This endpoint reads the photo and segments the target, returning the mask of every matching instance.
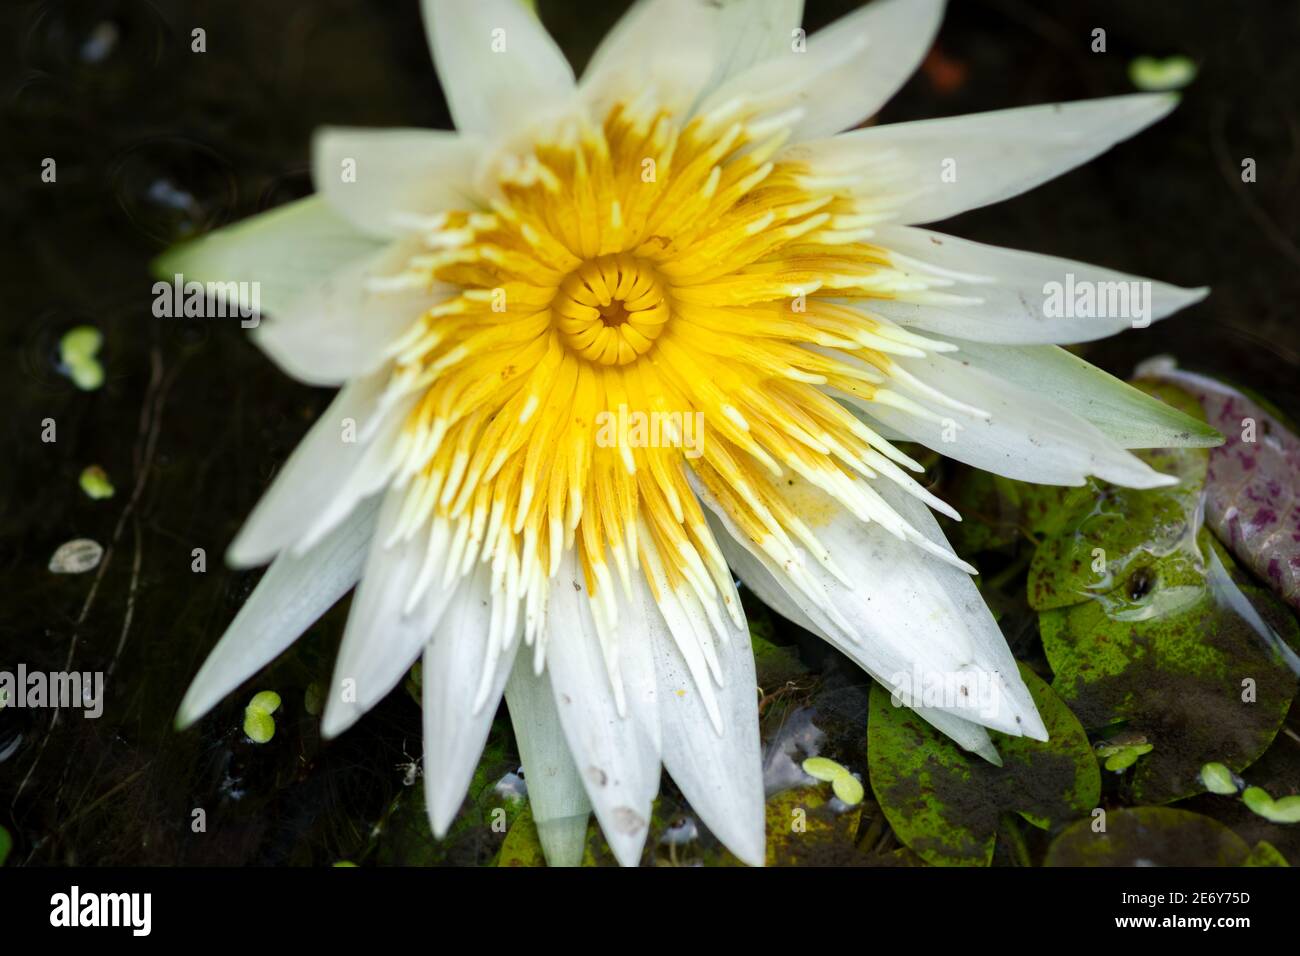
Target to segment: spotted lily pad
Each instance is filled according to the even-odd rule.
[[[1137,801],[1160,804],[1202,791],[1200,767],[1217,760],[1241,771],[1268,748],[1296,692],[1296,678],[1286,665],[1286,645],[1295,641],[1295,619],[1263,590],[1250,585],[1208,531],[1199,528],[1200,503],[1209,471],[1209,451],[1201,447],[1137,451],[1155,469],[1180,478],[1177,486],[1146,490],[1122,489],[1094,482],[1090,500],[1074,500],[1067,519],[1044,537],[1031,562],[1028,585],[1030,605],[1038,610],[1043,647],[1055,675],[1053,687],[1089,730],[1098,730],[1119,724],[1155,748],[1132,765],[1132,795]],[[1142,388],[1188,415],[1200,414],[1196,398],[1173,384],[1145,382]]]
[[[1029,604],[1039,611],[1071,606],[1091,599],[1132,604],[1147,596],[1158,579],[1161,607],[1193,600],[1204,576],[1196,534],[1198,507],[1208,468],[1209,452],[1206,448],[1147,449],[1135,453],[1158,471],[1180,479],[1176,486],[1146,490],[1121,488],[1093,481],[1084,493],[1059,493],[1055,519],[1032,558],[1028,582]],[[1171,385],[1146,385],[1147,389],[1186,414],[1200,413],[1194,398]]]
[[[1297,680],[1278,654],[1266,645],[1256,629],[1203,583],[1189,601],[1182,593],[1175,600],[1161,601],[1164,588],[1180,591],[1192,587],[1182,575],[1188,564],[1169,574],[1157,561],[1148,590],[1136,597],[1121,583],[1115,591],[1075,606],[1044,611],[1039,619],[1045,653],[1055,674],[1052,686],[1088,729],[1099,730],[1119,723],[1154,747],[1132,767],[1132,796],[1138,802],[1162,804],[1205,790],[1200,770],[1208,762],[1220,762],[1233,771],[1241,771],[1261,755],[1275,736],[1297,691]],[[1239,588],[1272,629],[1294,644],[1297,627],[1289,612],[1266,591],[1246,585]],[[1206,534],[1201,543],[1208,551],[1220,547]]]
[[[902,842],[932,865],[988,865],[992,861],[1000,819],[1008,812],[1017,813],[1039,829],[1058,825],[1091,812],[1100,798],[1100,771],[1082,726],[1050,688],[1023,664],[1020,670],[1050,735],[1047,743],[991,732],[991,736],[1004,762],[999,768],[959,748],[909,709],[892,705],[887,689],[873,687],[868,734],[870,784],[893,830]]]
[[[1211,818],[1185,810],[1162,807],[1137,807],[1107,811],[1105,815],[1079,821],[1063,831],[1051,844],[1045,860],[1045,866],[1235,866],[1245,864],[1251,853],[1249,846],[1234,832]]]

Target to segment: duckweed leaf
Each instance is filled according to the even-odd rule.
[[[1197,66],[1189,57],[1179,55],[1161,59],[1149,56],[1138,56],[1129,63],[1128,73],[1130,80],[1136,88],[1145,91],[1156,92],[1180,89],[1191,83],[1197,75]]]
[[[1248,845],[1231,830],[1211,818],[1185,810],[1162,807],[1137,807],[1107,811],[1104,817],[1078,821],[1067,828],[1051,843],[1045,861],[1045,866],[1236,866],[1245,863],[1251,854]]]
[[[1200,776],[1202,784],[1208,792],[1222,795],[1236,794],[1238,789],[1235,780],[1235,775],[1223,764],[1218,762],[1206,763],[1202,768]]]
[[[255,695],[250,701],[248,706],[251,708],[256,708],[261,710],[268,714],[273,714],[281,705],[281,699],[277,692],[271,691],[262,691]]]
[[[271,714],[261,708],[250,705],[245,709],[243,728],[245,735],[253,742],[259,744],[266,744],[273,738],[275,731],[275,722]]]
[[[1300,823],[1300,795],[1284,797],[1276,800],[1263,788],[1256,786],[1246,787],[1241,796],[1242,800],[1251,811],[1273,823],[1284,824]]]
[[[1000,769],[958,747],[910,710],[892,705],[887,689],[873,687],[868,732],[868,751],[871,786],[893,830],[904,844],[934,865],[988,865],[992,859],[1000,817],[1010,810],[1041,829],[1088,814],[1100,799],[1100,771],[1082,726],[1050,688],[1023,664],[1020,671],[1050,734],[1047,743],[995,733],[990,734],[1004,762]]]
[[[108,475],[103,468],[97,465],[92,465],[85,468],[80,475],[79,484],[84,493],[92,499],[99,500],[110,498],[115,494],[115,489]]]
[[[864,788],[860,780],[850,773],[846,772],[832,780],[832,789],[838,799],[850,807],[861,803],[865,794]]]
[[[60,340],[60,358],[62,369],[79,389],[88,391],[98,389],[104,382],[104,370],[97,357],[103,341],[102,333],[94,326],[78,326],[68,331]]]
[[[815,779],[826,782],[831,782],[848,773],[847,769],[838,763],[825,757],[809,757],[802,762],[802,770]]]
[[[1136,763],[1139,757],[1151,752],[1154,748],[1149,744],[1119,747],[1105,757],[1104,767],[1107,771],[1116,772],[1122,772]]]

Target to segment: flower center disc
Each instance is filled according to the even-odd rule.
[[[589,361],[609,366],[629,364],[648,351],[668,320],[670,308],[659,279],[647,264],[628,254],[605,255],[587,261],[562,281],[551,304],[553,320],[567,346]]]

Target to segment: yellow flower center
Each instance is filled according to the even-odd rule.
[[[410,599],[469,574],[479,562],[492,567],[493,641],[505,640],[520,620],[540,663],[547,596],[563,554],[576,548],[585,579],[554,586],[585,585],[601,634],[611,634],[634,575],[644,575],[656,599],[675,601],[723,635],[722,614],[741,622],[730,573],[697,497],[707,491],[737,527],[797,578],[805,553],[835,571],[807,521],[818,509],[791,506],[796,481],[863,520],[897,521],[866,481],[883,475],[907,483],[899,466],[917,467],[835,400],[835,393],[897,404],[907,402],[884,387],[894,366],[889,353],[917,355],[934,344],[835,300],[889,296],[905,286],[887,251],[865,241],[878,211],[843,177],[818,179],[792,155],[782,160],[785,125],[734,104],[683,123],[647,102],[617,106],[598,124],[576,115],[526,150],[497,159],[495,197],[486,209],[445,214],[425,238],[431,252],[414,257],[401,282],[457,290],[429,309],[395,348],[393,379],[411,403],[393,453],[401,458],[392,479],[406,490],[397,536],[429,535],[429,560]]]
[[[648,264],[628,254],[604,256],[585,262],[562,282],[551,304],[553,322],[568,347],[587,360],[604,365],[627,365],[648,351],[665,326],[670,314],[669,302],[659,280]]]

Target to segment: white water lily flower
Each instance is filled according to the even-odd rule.
[[[941,18],[942,0],[878,0],[799,43],[800,0],[641,0],[603,41],[580,83],[536,18],[519,0],[424,0],[434,59],[458,131],[325,129],[313,143],[316,195],[174,250],[160,271],[225,281],[257,281],[268,319],[255,331],[260,345],[292,376],[342,391],[283,468],[229,551],[234,565],[272,564],[188,691],[177,719],[187,725],[282,651],[358,581],[322,722],[327,737],[344,732],[423,656],[424,776],[433,832],[445,834],[461,803],[503,693],[518,737],[533,812],[548,861],[575,863],[592,809],[620,862],[639,861],[663,765],[707,826],[746,863],[764,860],[764,800],[752,651],[732,572],[779,613],[818,634],[886,684],[911,674],[978,676],[999,704],[977,710],[950,699],[917,701],[919,713],[965,747],[997,761],[986,728],[1044,739],[1045,730],[998,627],[929,511],[955,514],[908,474],[921,468],[889,440],[903,436],[982,469],[1024,480],[1077,486],[1090,475],[1140,489],[1169,482],[1125,449],[1214,441],[1205,429],[1056,347],[1117,333],[1134,319],[1043,308],[1045,285],[1144,281],[1085,264],[973,244],[915,227],[1017,194],[1087,160],[1168,113],[1172,96],[1137,95],[842,132],[873,115],[922,59]],[[1150,282],[1149,318],[1162,318],[1204,294]],[[686,434],[699,412],[705,433]]]

